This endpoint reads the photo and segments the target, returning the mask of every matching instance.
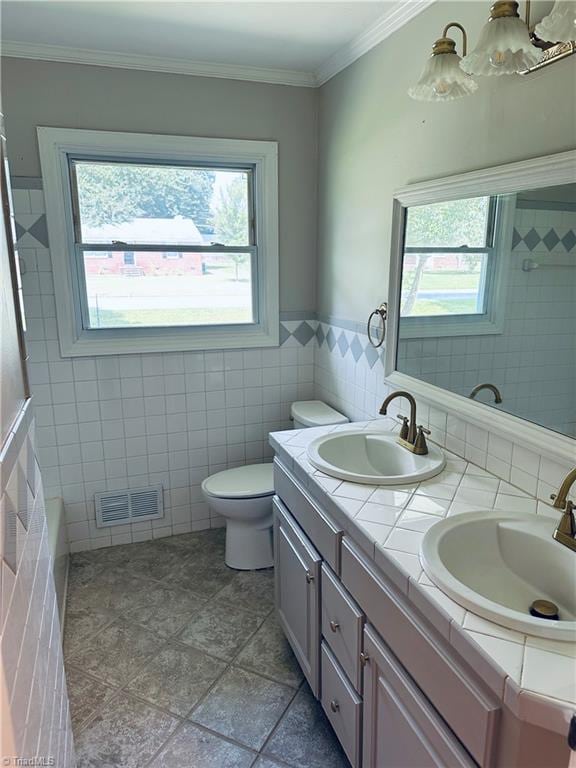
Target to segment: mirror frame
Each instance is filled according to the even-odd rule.
[[[490,419],[490,431],[541,454],[550,455],[572,464],[576,464],[576,439],[516,416],[417,379],[396,369],[399,323],[399,310],[406,207],[440,202],[468,197],[512,193],[576,182],[576,150],[569,151],[409,185],[398,190],[394,193],[392,236],[389,281],[389,306],[385,361],[385,379],[388,384],[400,389],[407,389],[416,396],[485,430],[487,414]]]

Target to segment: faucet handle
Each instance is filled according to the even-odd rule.
[[[423,427],[423,425],[418,425],[416,439],[414,443],[414,454],[419,455],[424,455],[428,454],[428,447],[426,442],[425,435],[431,435],[431,431]]]
[[[397,418],[402,421],[402,426],[399,435],[400,439],[407,440],[409,432],[409,421],[408,417],[398,413]]]

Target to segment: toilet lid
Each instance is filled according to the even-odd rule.
[[[213,496],[224,498],[245,498],[266,496],[274,494],[273,467],[272,463],[248,465],[223,471],[210,476],[203,481],[202,487],[205,492]]]

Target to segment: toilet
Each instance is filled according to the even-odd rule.
[[[273,520],[272,499],[274,492],[273,463],[247,465],[218,472],[205,479],[202,484],[202,492],[211,509],[226,519],[226,541],[225,562],[229,567],[240,570],[252,570],[272,567],[274,562],[273,556],[272,533]],[[347,423],[349,419],[320,400],[294,402],[290,410],[295,429]]]

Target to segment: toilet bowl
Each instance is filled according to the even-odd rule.
[[[272,508],[272,498],[274,491],[272,463],[248,465],[219,472],[205,479],[202,484],[203,495],[212,509],[226,519],[226,540],[225,563],[233,569],[248,570],[267,568],[273,566],[272,527],[273,523]]]
[[[226,540],[225,563],[232,568],[242,570],[252,570],[272,567],[274,560],[273,553],[272,530],[273,523],[272,498],[274,494],[273,464],[268,463],[247,465],[222,471],[208,477],[202,482],[202,492],[211,509],[226,519]],[[321,401],[301,401],[292,404],[291,415],[296,428],[347,423],[348,419]]]

